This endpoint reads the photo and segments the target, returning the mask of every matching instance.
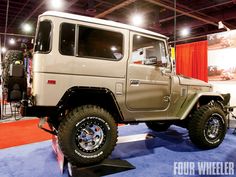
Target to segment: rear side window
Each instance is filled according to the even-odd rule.
[[[38,32],[37,33],[35,47],[35,52],[48,52],[50,51],[51,37],[52,36],[51,33],[52,28],[51,26],[51,22],[47,20],[48,21],[43,21],[39,22]]]
[[[61,25],[60,38],[60,50],[61,54],[66,55],[72,56],[74,55],[75,45],[75,24],[64,23]]]
[[[120,60],[123,56],[123,35],[120,33],[110,31],[82,26],[80,26],[79,29],[78,51],[78,55],[82,57],[103,58],[103,59],[114,60]]]

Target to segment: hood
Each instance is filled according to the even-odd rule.
[[[179,76],[178,75],[179,79],[181,85],[196,86],[211,87],[212,87],[212,85],[208,83],[201,80],[196,79],[180,75]]]

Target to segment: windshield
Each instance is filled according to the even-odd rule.
[[[41,21],[39,24],[37,34],[35,46],[35,52],[49,52],[50,50],[51,31],[51,22],[47,20],[48,21]]]

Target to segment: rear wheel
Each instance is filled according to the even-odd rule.
[[[59,127],[58,135],[58,139],[61,149],[65,156],[72,164],[77,165],[88,165],[92,164],[97,163],[108,157],[112,152],[117,141],[117,127],[115,122],[112,116],[105,110],[97,106],[90,105],[86,105],[75,109],[69,113],[66,117],[61,123]]]
[[[155,131],[160,132],[161,131],[165,131],[169,128],[171,124],[169,123],[163,122],[149,121],[151,122],[146,122],[147,127],[152,130]]]
[[[204,105],[194,112],[189,122],[189,135],[192,142],[199,147],[205,149],[209,149],[217,147],[220,145],[224,138],[226,133],[226,126],[225,115],[221,108],[219,106],[213,105]]]

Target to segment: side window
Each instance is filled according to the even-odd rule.
[[[133,47],[131,59],[131,63],[137,64],[150,65],[156,65],[160,67],[166,67],[167,65],[167,57],[166,53],[165,44],[163,41],[155,39],[149,38],[142,36],[138,35],[134,35],[133,40]]]
[[[63,23],[61,24],[60,35],[60,52],[63,56],[64,55],[74,56],[75,46],[75,26],[76,25],[67,23]]]
[[[104,30],[93,28],[82,26],[80,26],[79,29],[78,51],[78,55],[84,57],[101,58],[111,60],[120,60],[123,56],[123,35],[120,33]]]
[[[47,20],[39,22],[38,30],[37,32],[35,44],[35,52],[48,52],[50,51],[51,35],[51,22]]]

